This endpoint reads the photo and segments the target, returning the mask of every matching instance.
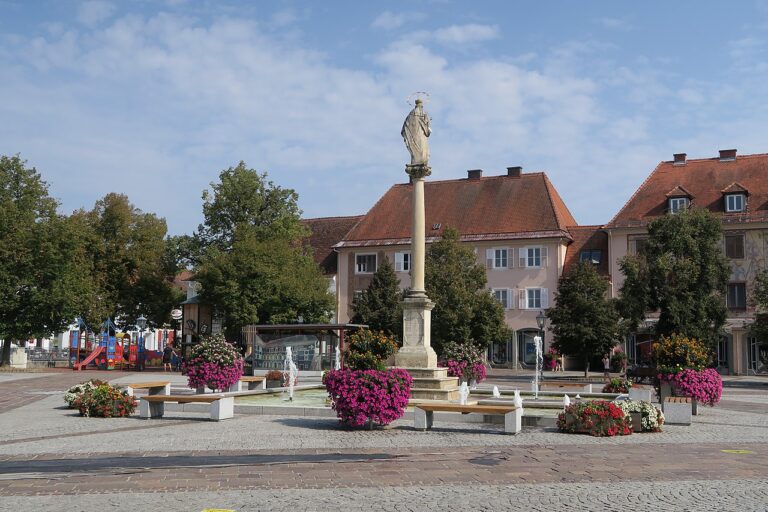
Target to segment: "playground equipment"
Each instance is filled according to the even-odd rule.
[[[143,369],[144,351],[143,337],[133,342],[129,333],[117,332],[118,328],[110,318],[101,325],[97,345],[95,333],[90,329],[82,318],[77,318],[78,330],[70,332],[70,357],[72,369],[77,371],[85,369],[91,364],[101,369],[112,370],[117,367],[124,368],[129,365],[137,369]],[[81,361],[81,355],[90,349],[90,353]],[[126,352],[124,348],[128,348],[128,360],[125,359]]]

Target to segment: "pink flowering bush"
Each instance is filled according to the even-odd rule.
[[[473,379],[478,383],[485,379],[487,374],[484,362],[482,349],[471,343],[460,344],[453,342],[449,342],[444,345],[443,350],[443,356],[439,364],[442,366],[447,367],[449,376],[461,378],[468,381]]]
[[[688,396],[705,405],[713,406],[719,402],[722,394],[722,379],[715,369],[709,368],[704,370],[698,371],[691,369],[686,369],[677,373],[663,374],[658,375],[660,380],[667,381],[671,384],[673,390],[673,394],[677,396]]]
[[[330,371],[324,374],[323,381],[332,401],[332,405],[341,423],[353,427],[367,426],[371,428],[373,424],[386,425],[402,417],[409,400],[412,378],[404,369],[395,368],[384,371],[372,370],[355,370],[345,369]]]
[[[182,373],[188,377],[188,386],[192,388],[207,387],[213,390],[224,390],[238,381],[243,374],[244,363],[242,357],[234,346],[227,342],[222,334],[215,334],[204,338],[200,343],[193,347],[190,359],[182,364]]]

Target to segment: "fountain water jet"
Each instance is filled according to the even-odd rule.
[[[539,381],[540,377],[543,367],[543,355],[542,338],[539,336],[535,336],[534,339],[536,355],[536,366],[534,378],[532,382],[533,383],[534,399],[538,400],[539,386]]]
[[[297,378],[298,370],[292,358],[292,350],[290,346],[286,346],[286,358],[284,362],[284,366],[283,371],[287,381],[286,383],[288,388],[289,396],[288,400],[293,401],[295,383]]]
[[[341,370],[341,366],[340,349],[338,345],[335,348],[334,371],[335,370]]]

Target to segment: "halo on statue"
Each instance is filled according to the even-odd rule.
[[[420,99],[424,105],[430,102],[430,96],[428,92],[418,91],[411,94],[405,99],[409,106],[414,106],[415,100]]]

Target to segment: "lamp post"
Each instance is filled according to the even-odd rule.
[[[136,324],[140,331],[140,334],[138,344],[138,363],[139,369],[143,371],[145,366],[145,344],[144,337],[143,333],[146,326],[147,320],[142,314],[136,319]]]
[[[536,316],[537,325],[539,329],[541,341],[541,345],[542,357],[545,345],[545,333],[544,329],[546,320],[546,316],[543,310]],[[542,364],[541,377],[543,379],[543,366]]]

